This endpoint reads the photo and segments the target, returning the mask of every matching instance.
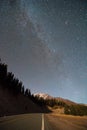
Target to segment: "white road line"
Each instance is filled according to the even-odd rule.
[[[42,114],[42,125],[41,130],[44,130],[44,114]]]

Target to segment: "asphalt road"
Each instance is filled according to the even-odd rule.
[[[48,125],[46,126],[51,128],[47,129],[45,130],[87,130],[87,116],[79,117],[81,116],[73,116],[59,115],[58,114],[56,115],[57,114],[51,115],[53,114],[50,114],[46,115],[45,123],[47,119]]]
[[[23,114],[25,115],[10,116],[0,118],[0,130],[51,130],[51,128],[48,120],[46,116],[47,115],[41,114]]]
[[[87,118],[80,118],[82,119],[78,118],[80,119],[76,118],[70,118],[59,116],[54,116],[47,114],[48,115],[40,114],[23,114],[25,115],[9,116],[0,118],[0,130],[67,130],[65,129],[70,130],[87,130]]]
[[[0,130],[41,130],[42,128],[42,114],[26,114],[24,115],[12,116],[0,118]]]

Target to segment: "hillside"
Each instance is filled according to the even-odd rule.
[[[54,98],[58,101],[61,101],[68,105],[76,105],[77,103],[72,101],[68,99],[65,99],[60,97],[56,97]]]
[[[40,94],[42,93],[38,94],[34,94],[35,98],[36,96],[38,100],[48,106],[49,109],[54,113],[58,114],[62,114],[75,115],[75,116],[80,115],[80,116],[87,115],[87,106],[84,104],[79,104],[74,102],[67,99],[62,98],[58,97],[53,97],[47,94],[42,94],[44,93]]]
[[[39,112],[37,113],[41,112],[41,108],[30,100],[29,98],[24,96],[21,94],[20,94],[16,96],[14,96],[11,92],[10,93],[8,89],[2,89],[2,87],[0,84],[0,116],[11,115],[25,113],[35,113]]]
[[[73,105],[78,104],[70,100],[59,97],[54,97],[48,94],[42,93],[37,93],[33,95],[36,97],[43,98],[45,100],[56,100],[58,102],[62,102],[68,105]]]

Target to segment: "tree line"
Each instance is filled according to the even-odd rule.
[[[26,96],[31,96],[31,94],[30,89],[25,89],[23,83],[21,81],[20,82],[18,78],[16,78],[12,72],[8,72],[7,69],[7,64],[1,62],[1,59],[0,62],[0,83],[3,87],[1,88],[6,89],[6,88],[10,90],[9,91],[13,92],[11,93],[15,95],[22,94]]]
[[[21,94],[27,97],[32,100],[32,101],[40,106],[44,106],[45,105],[45,101],[42,99],[38,99],[40,98],[36,97],[32,94],[31,93],[30,89],[26,88],[25,90],[25,88],[22,82],[23,81],[21,81],[17,78],[16,78],[12,72],[8,72],[7,68],[8,70],[8,68],[7,64],[1,62],[1,59],[0,62],[0,87],[4,88],[2,89],[7,89],[15,96],[19,95],[20,94]]]
[[[60,106],[64,106],[66,104],[64,102],[55,100],[56,99],[50,99],[52,100],[49,99],[45,100],[42,98],[38,98],[40,97],[35,96],[32,94],[31,93],[30,89],[27,88],[26,90],[22,82],[18,80],[20,79],[16,78],[12,72],[8,72],[7,68],[8,68],[7,64],[3,63],[0,61],[0,85],[1,83],[3,87],[1,88],[5,89],[9,89],[7,90],[12,91],[10,92],[16,96],[19,94],[23,94],[25,96],[29,97],[32,101],[40,106],[47,106],[45,105],[52,107],[54,107],[56,105]]]
[[[65,114],[79,116],[77,115],[82,116],[87,115],[87,106],[83,105],[77,104],[75,105],[69,105],[71,106],[67,105],[65,106],[64,111]]]

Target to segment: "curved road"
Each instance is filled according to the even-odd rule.
[[[0,130],[66,130],[64,129],[71,130],[87,130],[87,117],[84,118],[82,117],[83,118],[79,117],[80,118],[75,117],[61,116],[62,115],[58,116],[54,116],[49,114],[43,115],[45,114],[22,114],[24,115],[9,116],[5,117],[1,117],[0,120]]]

